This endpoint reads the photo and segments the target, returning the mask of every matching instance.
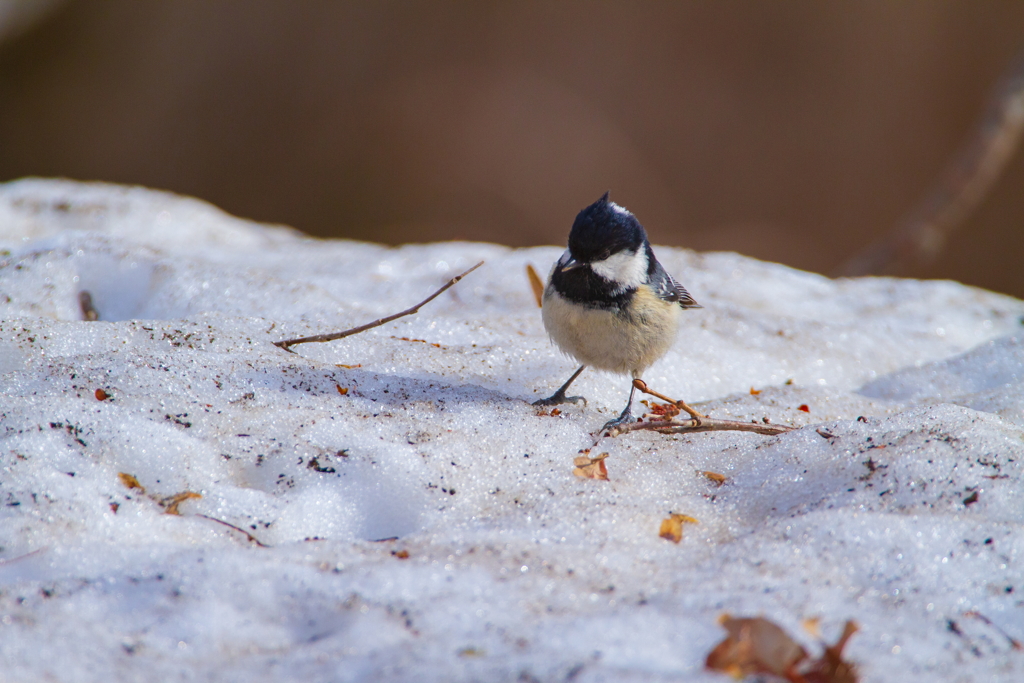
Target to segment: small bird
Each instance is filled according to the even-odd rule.
[[[582,364],[552,396],[535,402],[535,406],[548,406],[585,400],[582,396],[566,397],[566,390],[587,366],[639,379],[644,371],[667,352],[676,337],[681,309],[702,307],[664,269],[655,256],[643,227],[631,212],[610,201],[607,191],[599,200],[579,212],[570,231],[567,249],[553,267],[542,299],[542,316],[546,330],[559,349]],[[620,416],[604,425],[603,430],[634,422],[631,407],[636,385],[632,385],[628,401]]]

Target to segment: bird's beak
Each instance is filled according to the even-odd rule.
[[[561,266],[560,272],[566,272],[580,267],[585,264],[579,262],[574,259],[570,259],[568,262]]]

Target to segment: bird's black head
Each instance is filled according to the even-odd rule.
[[[621,251],[639,251],[647,238],[643,227],[632,213],[610,201],[608,191],[599,200],[579,212],[570,231],[568,242],[568,248],[573,259],[581,263],[591,263],[602,260]]]

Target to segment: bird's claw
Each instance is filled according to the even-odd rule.
[[[572,403],[576,404],[581,402],[585,405],[587,405],[587,398],[580,396],[567,396],[563,393],[561,394],[557,393],[548,398],[538,400],[532,403],[533,406],[542,407],[553,406],[568,403]]]
[[[601,432],[605,432],[636,422],[637,418],[633,416],[629,410],[625,411],[616,418],[608,422],[601,428]]]

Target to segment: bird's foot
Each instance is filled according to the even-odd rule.
[[[616,418],[608,422],[601,428],[601,432],[609,431],[636,422],[637,418],[632,415],[631,411],[628,407]]]
[[[542,407],[554,406],[566,403],[572,403],[576,404],[581,402],[585,405],[588,403],[584,396],[566,396],[564,392],[558,391],[550,397],[544,399],[540,399],[532,403],[533,406]]]

